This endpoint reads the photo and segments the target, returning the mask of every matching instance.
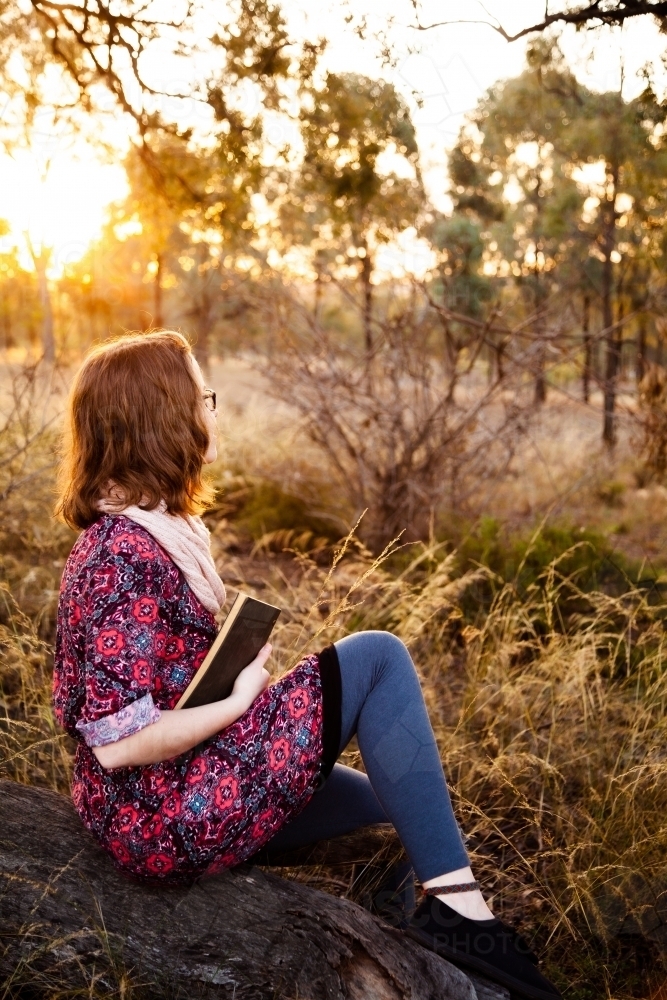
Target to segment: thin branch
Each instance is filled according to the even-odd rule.
[[[158,38],[161,29],[183,30],[191,18],[194,8],[194,0],[189,0],[182,17],[171,20],[145,17],[148,5],[139,3],[121,13],[114,11],[109,0],[83,0],[79,3],[59,3],[54,0],[30,0],[34,14],[46,29],[43,33],[45,43],[77,88],[82,101],[89,101],[91,88],[101,81],[117,100],[121,108],[135,120],[142,138],[157,120],[156,116],[136,107],[128,95],[132,84],[136,84],[140,95],[164,96],[164,92],[152,88],[142,76],[139,64],[149,44]],[[118,57],[121,52],[128,65],[128,79],[118,68]],[[171,97],[191,97],[191,94],[166,94]]]
[[[424,24],[420,21],[418,0],[412,0],[416,20],[412,27],[419,31],[427,31],[440,27],[457,24],[480,24],[489,27],[500,35],[509,43],[531,34],[542,33],[555,24],[573,24],[577,26],[621,25],[630,18],[647,15],[659,18],[667,16],[667,2],[661,0],[621,0],[618,6],[612,9],[600,9],[601,0],[595,0],[574,10],[556,12],[549,14],[545,11],[545,15],[543,19],[512,34],[507,31],[499,21],[479,19],[451,19]]]

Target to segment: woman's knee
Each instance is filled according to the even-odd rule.
[[[412,667],[412,662],[408,650],[402,640],[389,631],[379,630],[369,630],[352,634],[335,643],[340,660],[354,659],[357,664],[367,667],[388,669]]]
[[[410,655],[404,642],[393,633],[385,630],[379,630],[368,633],[373,636],[379,655],[384,659],[391,662],[410,660]]]

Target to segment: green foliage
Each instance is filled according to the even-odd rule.
[[[471,215],[485,222],[498,222],[504,218],[505,208],[502,202],[502,189],[497,185],[490,185],[490,179],[495,172],[491,163],[478,156],[475,144],[466,131],[462,131],[457,143],[450,152],[448,160],[448,170],[451,183],[450,192],[456,211]]]
[[[269,482],[259,483],[249,491],[248,499],[242,503],[236,519],[238,526],[247,531],[253,539],[259,539],[265,534],[282,529],[296,528],[302,530],[312,530],[322,533],[327,530],[324,522],[311,515],[304,501],[283,491],[280,486]]]
[[[254,479],[240,476],[232,480],[224,480],[217,504],[206,517],[213,524],[222,516],[227,517],[237,532],[254,543],[261,543],[273,535],[275,544],[282,539],[286,541],[285,548],[300,537],[307,548],[336,542],[340,537],[340,529],[324,516],[313,511],[314,504],[284,490],[279,484],[268,480]]]
[[[418,170],[416,137],[407,106],[392,84],[355,74],[328,73],[323,87],[310,90],[301,112],[301,128],[305,148],[303,164],[298,181],[300,196],[317,204],[322,202],[328,206],[328,221],[337,235],[356,248],[366,248],[371,232],[375,241],[386,241],[399,231],[413,225],[424,197]],[[405,179],[394,173],[384,174],[378,170],[378,158],[383,152],[393,149],[411,165],[416,174],[415,179]]]
[[[437,217],[429,228],[429,235],[434,248],[440,251],[439,281],[434,291],[441,296],[444,305],[452,311],[476,318],[482,315],[484,305],[494,296],[493,282],[479,273],[484,250],[484,241],[481,234],[481,225],[466,216],[455,215],[451,218]]]
[[[613,480],[609,480],[600,484],[597,490],[598,497],[609,507],[619,507],[623,505],[623,495],[625,491],[625,484],[621,482]]]
[[[494,518],[485,516],[473,530],[459,538],[456,544],[457,562],[463,572],[479,564],[489,569],[496,579],[489,578],[476,590],[475,599],[467,608],[474,617],[479,611],[479,601],[486,608],[492,603],[499,586],[511,584],[519,595],[526,596],[549,585],[549,572],[556,567],[559,579],[568,580],[555,599],[563,615],[569,616],[586,608],[587,604],[582,595],[599,591],[611,594],[622,594],[638,582],[639,568],[613,549],[608,540],[597,532],[564,524],[546,524],[531,532],[525,530],[512,535]]]
[[[285,98],[282,88],[296,78],[303,87],[311,78],[319,57],[326,46],[324,38],[317,41],[305,40],[300,47],[289,34],[285,18],[279,5],[260,0],[238,0],[234,5],[234,20],[212,36],[212,43],[224,50],[225,65],[218,82],[209,86],[209,102],[219,101],[223,90],[237,86],[242,80],[257,84],[262,88],[266,106],[274,110],[280,108]]]

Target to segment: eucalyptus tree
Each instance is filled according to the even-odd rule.
[[[139,272],[143,284],[153,289],[150,303],[138,292],[134,304],[144,312],[139,326],[156,328],[184,321],[194,336],[194,351],[205,371],[210,363],[211,339],[217,323],[231,305],[231,288],[236,285],[236,261],[253,254],[252,241],[256,234],[252,204],[253,186],[243,186],[248,177],[247,165],[228,161],[218,143],[207,148],[182,138],[162,134],[154,139],[151,151],[151,171],[138,150],[132,147],[125,163],[129,186],[128,196],[112,210],[112,222],[99,253],[111,262],[111,277],[117,286],[131,282],[133,273]]]
[[[293,189],[312,207],[314,232],[321,238],[332,240],[359,260],[363,302],[363,330],[366,349],[372,350],[372,280],[376,248],[417,223],[424,199],[415,132],[406,103],[390,83],[354,74],[328,73],[322,86],[310,86],[305,93],[300,115],[301,130],[304,146],[304,157]],[[391,169],[392,158],[398,158],[397,169]],[[384,170],[381,157],[390,154]]]
[[[22,264],[20,249],[16,239],[12,236],[11,227],[5,219],[0,218],[0,237],[2,241],[0,252],[0,349],[9,350],[17,346],[35,348],[41,319],[41,309],[35,272],[28,272]]]
[[[499,256],[505,258],[530,299],[535,315],[536,348],[535,357],[536,400],[543,398],[543,327],[548,295],[576,288],[583,302],[585,362],[585,395],[588,391],[591,337],[588,327],[592,297],[599,300],[605,355],[603,441],[612,446],[616,436],[615,410],[625,301],[617,282],[628,272],[622,266],[625,253],[636,257],[645,233],[633,242],[624,237],[635,228],[644,228],[657,203],[662,205],[666,162],[662,128],[664,112],[649,85],[638,98],[627,102],[619,92],[595,93],[580,85],[553,41],[541,40],[528,49],[528,68],[516,78],[494,86],[469,119],[475,135],[459,142],[458,159],[478,160],[466,198],[483,209],[494,187],[501,190],[505,211],[504,224],[497,224]],[[602,180],[590,180],[595,171],[602,173]],[[635,268],[635,280],[643,272]]]
[[[130,191],[126,210],[139,218],[152,251],[154,279],[154,326],[163,325],[162,282],[165,269],[171,267],[171,277],[178,283],[178,314],[188,320],[196,335],[195,352],[204,369],[209,363],[210,337],[217,321],[224,313],[223,299],[234,281],[234,264],[241,258],[262,257],[254,243],[257,229],[253,199],[261,192],[266,176],[265,111],[281,112],[294,82],[303,83],[311,75],[322,47],[320,43],[291,45],[280,8],[263,0],[241,0],[234,8],[235,19],[218,30],[210,39],[220,57],[215,72],[206,82],[205,99],[213,115],[204,136],[189,131],[173,134],[157,129],[147,134],[148,154],[139,146],[132,151],[127,161]],[[248,100],[248,87],[255,100]]]
[[[83,138],[100,152],[106,152],[89,117],[81,114],[71,82],[54,79],[48,55],[42,40],[24,26],[13,35],[0,16],[0,79],[3,91],[3,110],[0,116],[0,149],[22,169],[28,171],[32,180],[34,198],[44,198],[57,158],[61,159],[71,151],[77,140]],[[45,361],[52,363],[56,355],[54,308],[49,270],[54,265],[53,246],[49,246],[43,228],[42,215],[36,212],[31,233],[26,226],[24,233],[16,234],[32,262],[36,276],[39,299],[42,355]],[[3,57],[8,58],[8,64],[2,64]]]
[[[526,352],[534,380],[535,401],[541,403],[546,397],[546,321],[550,295],[558,291],[558,268],[568,253],[582,200],[576,184],[566,172],[562,138],[577,107],[576,81],[563,64],[545,66],[543,46],[537,45],[528,50],[528,66],[518,77],[495,84],[480,102],[460,136],[450,170],[456,207],[493,224],[489,247],[498,264],[513,275],[532,321],[527,334],[533,339]]]
[[[321,310],[324,287],[342,256],[339,241],[334,236],[330,209],[324,198],[313,198],[310,182],[304,186],[302,170],[286,169],[275,173],[268,191],[270,201],[276,205],[275,223],[271,235],[272,245],[285,257],[295,250],[308,255],[310,267],[314,273],[313,292],[313,318],[316,323],[321,322]]]
[[[480,271],[485,246],[480,223],[460,213],[448,218],[438,214],[424,231],[437,254],[436,279],[433,290],[445,308],[441,313],[446,363],[451,374],[456,370],[460,354],[472,344],[475,339],[465,319],[480,320],[485,316],[489,302],[494,298],[495,291],[492,281]],[[496,374],[502,378],[502,350],[496,350]],[[451,376],[448,383],[452,394],[457,381]],[[482,345],[477,336],[477,348]]]
[[[624,254],[629,252],[631,245],[623,236],[634,225],[642,225],[656,198],[661,199],[666,161],[660,127],[665,114],[649,86],[634,100],[626,101],[620,92],[595,93],[577,85],[575,110],[561,139],[563,152],[571,171],[598,164],[602,171],[602,182],[588,183],[589,193],[592,199],[584,229],[589,239],[590,253],[598,258],[602,264],[600,295],[603,333],[605,348],[603,441],[610,446],[616,441],[616,398],[621,350],[624,304],[618,286]]]

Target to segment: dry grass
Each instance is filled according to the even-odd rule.
[[[547,970],[571,1000],[654,996],[664,980],[667,949],[667,778],[663,604],[628,585],[625,594],[581,593],[555,561],[526,592],[492,577],[485,568],[461,575],[453,556],[436,543],[412,546],[387,559],[375,559],[353,539],[332,567],[302,552],[278,553],[243,545],[232,519],[219,516],[213,525],[217,556],[225,576],[286,609],[276,643],[276,672],[286,670],[304,648],[316,648],[349,630],[389,628],[405,639],[415,657],[461,823],[469,835],[469,847],[495,909],[520,927],[546,957]],[[50,709],[51,648],[57,580],[72,537],[49,522],[51,479],[48,471],[12,492],[3,507],[0,539],[0,775],[67,791],[71,748],[55,728]],[[307,870],[297,876],[321,879],[313,884],[356,898],[365,890],[363,880]],[[37,469],[53,442],[35,442],[31,459]],[[106,991],[105,995],[130,995],[126,984]],[[361,763],[353,746],[346,757],[350,764]]]

